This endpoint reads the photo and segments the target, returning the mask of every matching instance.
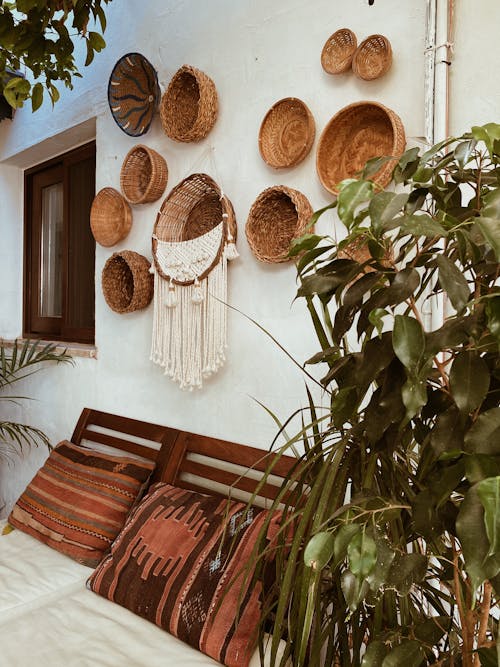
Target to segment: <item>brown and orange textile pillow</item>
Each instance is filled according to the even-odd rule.
[[[230,667],[246,667],[257,641],[261,610],[261,583],[252,581],[252,572],[244,566],[250,562],[259,532],[269,514],[258,509],[247,511],[245,504],[160,483],[153,486],[131,515],[120,535],[116,539],[109,554],[90,577],[88,583],[91,590],[123,606],[154,623],[197,649]]]
[[[151,474],[155,464],[126,457],[110,455],[62,441],[50,454],[47,460],[29,484],[15,505],[8,519],[10,524],[85,565],[95,567],[109,550],[113,541],[120,531],[130,510]]]

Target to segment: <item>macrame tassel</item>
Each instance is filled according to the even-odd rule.
[[[173,283],[169,282],[168,287],[168,291],[167,296],[165,302],[165,306],[168,308],[175,308],[177,305],[177,298],[176,293],[175,286]]]
[[[156,271],[154,263],[153,262],[150,266],[149,271],[150,274],[155,275]]]
[[[195,278],[193,285],[193,288],[192,295],[191,299],[194,304],[201,304],[204,300],[204,296],[201,285],[198,279],[199,278]]]
[[[228,232],[227,240],[224,252],[225,252],[225,258],[229,261],[239,258],[239,254],[236,247],[233,236],[232,236],[231,232]]]

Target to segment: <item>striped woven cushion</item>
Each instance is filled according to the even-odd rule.
[[[262,510],[246,512],[244,504],[201,494],[159,483],[155,485],[134,511],[121,533],[115,541],[109,554],[90,577],[88,584],[92,590],[151,621],[192,646],[230,667],[244,667],[248,664],[256,643],[261,609],[260,599],[261,583],[251,584],[252,572],[242,570],[249,561],[256,543],[257,535],[268,513]]]
[[[8,520],[11,525],[20,529],[84,565],[95,567],[100,561],[123,526],[128,513],[149,477],[154,466],[153,462],[145,462],[126,457],[113,456],[75,445],[64,440],[50,454],[47,460],[16,503]]]

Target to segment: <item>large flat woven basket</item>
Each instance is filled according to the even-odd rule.
[[[338,192],[338,184],[345,179],[356,177],[362,170],[369,159],[379,157],[392,157],[396,159],[404,152],[406,141],[404,129],[401,119],[394,111],[377,102],[364,101],[349,105],[340,110],[329,122],[323,131],[318,144],[316,162],[317,172],[321,182],[328,191],[335,194]],[[371,179],[383,188],[390,182],[395,160],[388,160]]]

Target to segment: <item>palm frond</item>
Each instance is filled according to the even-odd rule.
[[[41,445],[51,448],[50,441],[43,431],[29,425],[6,421],[0,421],[0,457],[5,456],[13,449],[13,444],[18,451],[22,451],[26,448],[37,447]]]
[[[56,363],[74,363],[72,358],[65,349],[58,353],[56,344],[50,343],[44,343],[38,340],[32,340],[28,339],[23,341],[16,340],[13,344],[12,348],[6,348],[4,345],[0,346],[0,389],[7,387],[22,379],[26,378],[42,369],[45,362]]]

